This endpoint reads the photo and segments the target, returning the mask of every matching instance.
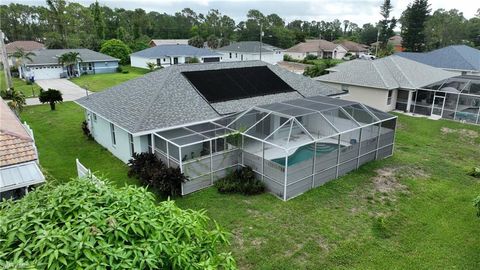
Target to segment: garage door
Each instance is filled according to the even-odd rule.
[[[205,58],[204,57],[203,62],[207,63],[208,62],[220,62],[220,57],[213,57],[209,58]]]
[[[33,71],[35,80],[44,79],[56,79],[60,78],[60,74],[63,72],[63,68],[60,66],[44,66],[40,67],[35,67],[31,69]]]

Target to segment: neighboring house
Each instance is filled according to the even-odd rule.
[[[29,187],[38,184],[43,183],[45,179],[38,164],[38,156],[32,132],[28,126],[24,126],[17,117],[10,109],[3,99],[0,98],[0,190],[0,199],[19,198],[27,192]]]
[[[167,67],[173,65],[186,63],[190,58],[197,58],[201,63],[208,62],[220,62],[222,55],[206,48],[197,48],[189,45],[181,44],[180,45],[174,44],[167,44],[163,45],[159,45],[140,51],[134,53],[130,55],[131,67],[148,68],[147,63],[154,63],[160,67]]]
[[[36,55],[32,57],[32,61],[24,62],[23,74],[20,75],[24,78],[32,78],[36,80],[43,79],[51,79],[66,78],[67,68],[58,62],[59,57],[64,54],[70,52],[78,52],[81,60],[74,68],[74,73],[78,76],[85,74],[113,73],[117,71],[119,59],[117,59],[107,55],[87,49],[46,49],[33,51]]]
[[[326,58],[341,59],[344,57],[348,50],[341,45],[326,40],[320,39],[314,40],[306,40],[306,42],[299,43],[288,49],[284,53],[290,56],[294,59],[298,60],[302,60],[308,55],[314,55],[320,58],[324,59]]]
[[[315,79],[342,90],[348,91],[348,95],[342,97],[343,99],[360,102],[383,111],[390,111],[395,109],[397,104],[397,96],[400,91],[400,96],[406,96],[407,103],[406,111],[410,111],[411,104],[413,93],[418,89],[429,85],[455,76],[455,74],[401,57],[394,55],[376,60],[363,60],[359,59],[342,63],[334,67],[329,69],[330,73],[316,78]]]
[[[223,61],[229,62],[232,61],[243,61],[260,60],[272,64],[276,64],[281,61],[283,61],[283,50],[281,49],[265,43],[261,43],[258,41],[243,41],[239,42],[236,42],[226,46],[217,49],[216,51],[223,54]]]
[[[149,73],[144,76],[75,101],[85,109],[85,116],[90,130],[95,140],[124,162],[128,161],[135,152],[152,152],[169,167],[179,168],[189,179],[180,186],[182,195],[208,187],[234,169],[247,165],[253,169],[257,178],[264,182],[268,190],[283,200],[287,200],[345,174],[372,160],[385,158],[392,155],[396,122],[396,117],[353,102],[326,96],[339,94],[341,91],[314,80],[285,70],[278,66],[259,61],[208,63],[197,65],[179,65]]]
[[[404,50],[404,48],[402,46],[402,38],[400,35],[396,35],[394,36],[389,38],[388,43],[389,44],[393,46],[394,50],[394,52],[403,52]],[[371,44],[371,47],[375,48],[379,42],[375,42]]]
[[[149,46],[152,47],[158,46],[161,45],[188,45],[188,39],[153,39],[149,42]]]
[[[9,54],[8,62],[9,60],[9,65],[11,66],[15,65],[16,61],[16,60],[11,54],[15,53],[18,49],[22,49],[26,52],[30,52],[36,50],[45,49],[44,44],[34,41],[15,41],[4,45],[6,50],[8,56]]]
[[[294,62],[286,61],[280,61],[282,62],[278,62],[278,66],[279,66],[287,70],[297,74],[303,74],[306,68],[308,67],[312,67],[313,65],[306,64]]]
[[[341,41],[337,41],[336,44],[339,44],[343,46],[347,51],[347,52],[357,56],[357,57],[363,54],[369,53],[368,52],[368,46],[366,45],[351,41],[345,40]]]
[[[428,52],[420,53],[406,52],[402,52],[395,54],[397,55],[414,61],[457,73],[460,75],[473,75],[480,76],[480,50],[464,45],[454,45]]]

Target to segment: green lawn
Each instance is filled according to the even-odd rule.
[[[72,78],[71,81],[80,86],[94,92],[102,91],[110,87],[120,84],[124,82],[141,76],[149,72],[149,70],[127,66],[122,66],[123,71],[128,71],[128,73],[121,73],[119,72],[115,73],[103,74],[87,75],[83,75],[77,78]]]
[[[466,171],[473,166],[480,166],[480,127],[442,120],[436,121],[400,115],[396,140],[395,156],[387,159],[366,164],[358,170],[284,203],[270,194],[250,197],[235,195],[221,195],[211,188],[176,200],[182,208],[203,209],[222,226],[233,233],[231,250],[241,269],[462,269],[480,269],[480,219],[476,217],[472,201],[480,192],[480,181],[466,175]],[[75,176],[74,158],[79,157],[84,164],[120,183],[134,181],[126,177],[126,167],[96,143],[85,139],[79,126],[83,118],[82,110],[72,102],[58,105],[58,111],[51,113],[46,105],[25,108],[22,116],[34,129],[42,166],[58,179],[66,179]]]
[[[37,84],[29,85],[23,80],[14,77],[12,80],[14,89],[15,89],[23,93],[27,98],[29,97],[33,97],[33,96],[37,97],[40,91],[40,87]],[[0,90],[6,90],[7,86],[3,69],[0,69]]]

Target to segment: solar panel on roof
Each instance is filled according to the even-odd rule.
[[[218,102],[259,96],[296,91],[274,73],[267,66],[258,66],[254,67],[237,68],[214,70],[197,71],[181,72],[199,92],[210,102]]]

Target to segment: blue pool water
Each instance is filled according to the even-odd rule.
[[[291,166],[297,163],[313,158],[314,148],[312,145],[307,145],[299,148],[291,155],[288,158],[288,166]],[[338,145],[336,144],[324,143],[320,143],[318,144],[317,145],[317,150],[316,152],[317,156],[324,154],[329,153],[338,149]],[[273,159],[272,161],[279,164],[283,166],[285,166],[285,158],[276,158],[278,159]]]

